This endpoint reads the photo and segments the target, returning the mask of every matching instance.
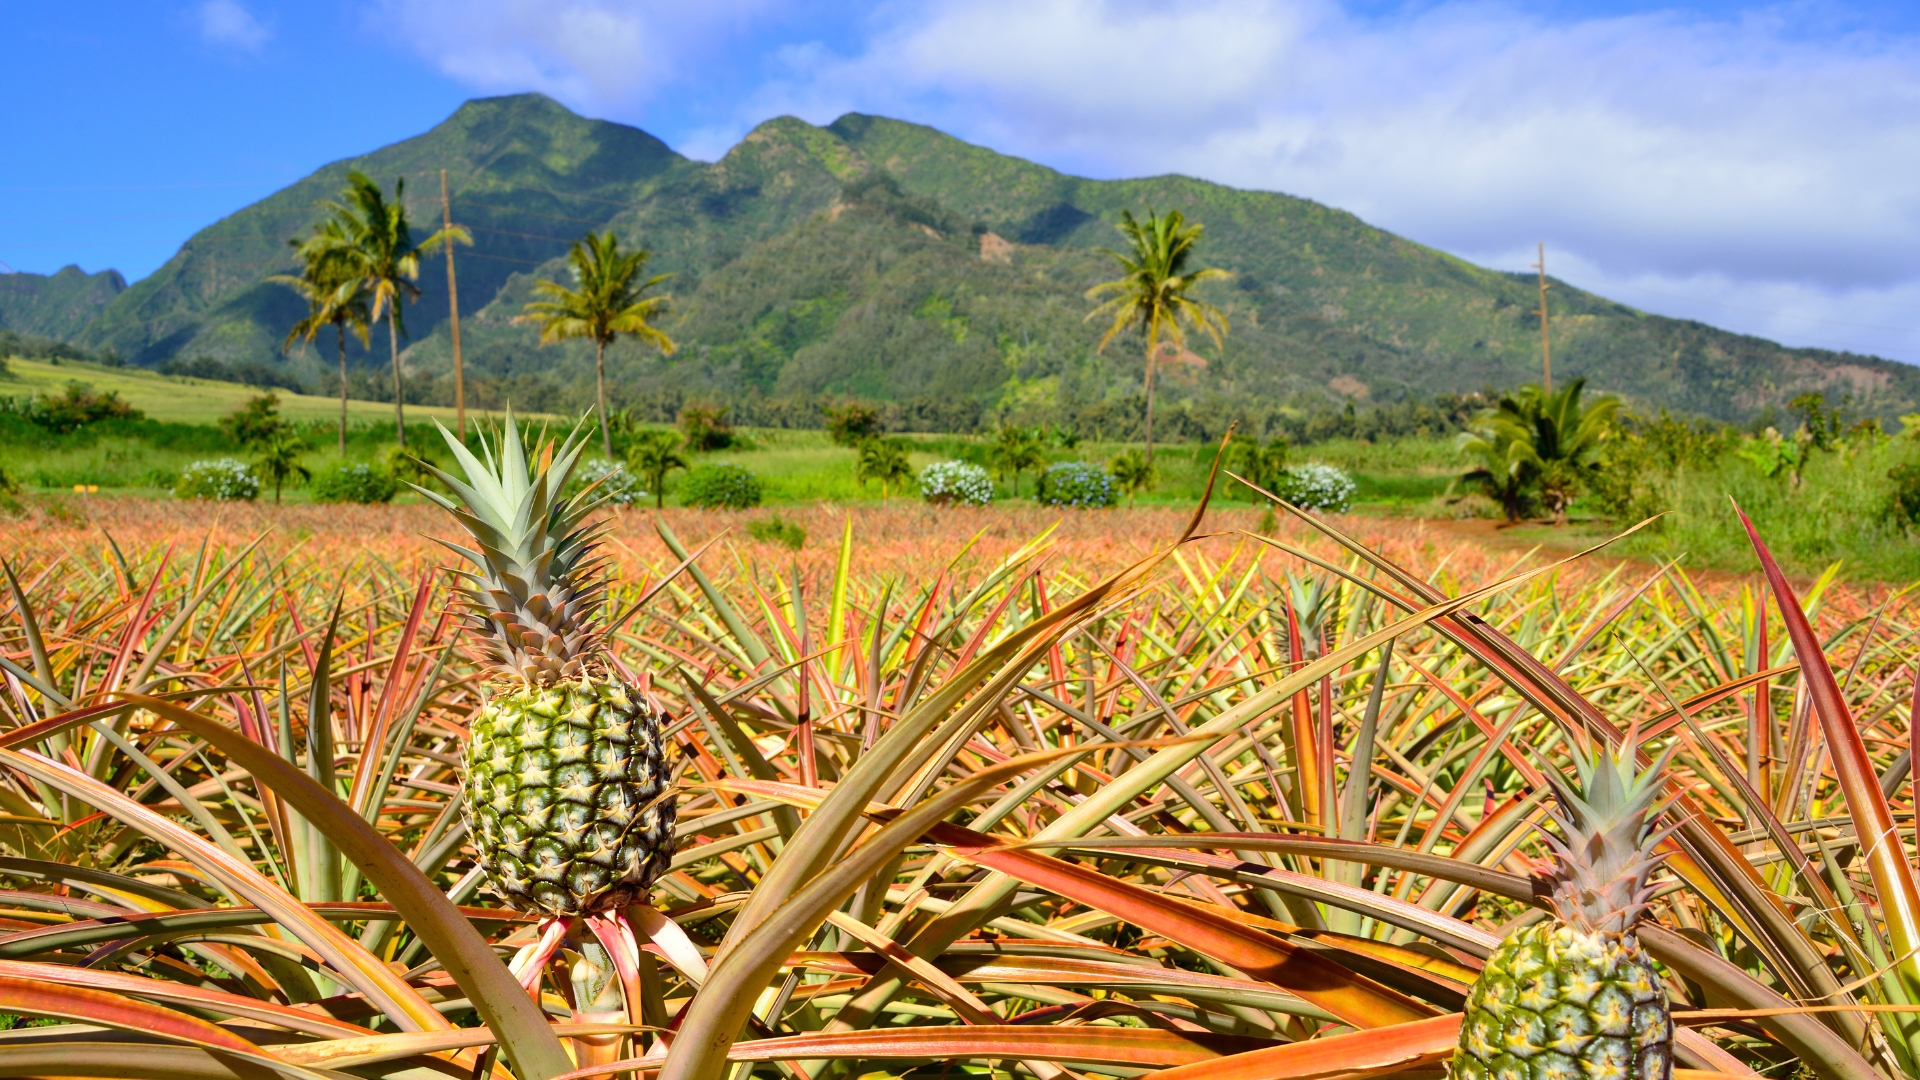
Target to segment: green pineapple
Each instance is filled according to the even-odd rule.
[[[453,514],[471,535],[473,547],[441,541],[475,568],[459,570],[469,626],[493,670],[485,705],[474,718],[463,762],[463,806],[481,865],[493,890],[513,908],[556,916],[594,915],[649,901],[651,883],[666,871],[673,852],[675,815],[660,737],[662,714],[643,692],[611,676],[598,619],[606,597],[606,561],[597,551],[607,523],[586,520],[602,501],[592,488],[568,498],[562,494],[584,446],[578,432],[557,449],[548,441],[530,461],[510,413],[496,447],[483,444],[478,458],[442,426],[441,431],[466,477],[433,470],[457,498],[417,489]]]
[[[1577,779],[1546,773],[1556,796],[1551,812],[1564,839],[1548,838],[1555,856],[1546,874],[1555,918],[1514,931],[1492,954],[1468,998],[1459,1046],[1449,1071],[1456,1080],[1667,1080],[1671,1077],[1673,1029],[1668,999],[1632,929],[1648,905],[1648,878],[1660,859],[1652,850],[1663,834],[1654,824],[1660,813],[1664,757],[1648,771],[1636,772],[1632,739],[1621,749],[1574,754]]]

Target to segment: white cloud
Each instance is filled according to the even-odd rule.
[[[761,0],[705,0],[700,4],[665,0],[382,0],[380,10],[417,53],[448,77],[487,92],[540,91],[580,109],[617,111],[635,106],[668,80],[695,77],[703,50],[762,4]]]
[[[1357,20],[1330,3],[1202,0],[1150,7],[1121,0],[938,0],[898,16],[858,53],[838,57],[792,52],[789,73],[748,106],[755,115],[784,108],[821,120],[847,108],[904,114],[1005,151],[1109,177],[1173,171],[1316,198],[1415,239],[1463,254],[1526,250],[1543,240],[1594,283],[1664,282],[1641,291],[1693,297],[1690,307],[1650,295],[1636,304],[1805,343],[1857,343],[1856,321],[1901,324],[1895,299],[1920,293],[1920,42],[1888,36],[1808,34],[1787,9],[1722,20],[1672,13],[1554,23],[1504,5],[1445,3],[1383,20]],[[1920,361],[1920,331],[1879,340]]]
[[[1650,272],[1611,273],[1576,253],[1548,249],[1548,269],[1554,278],[1635,308],[1740,331],[1792,346],[1810,346],[1884,357],[1920,364],[1920,328],[1911,317],[1920,307],[1920,279],[1898,280],[1885,285],[1836,288],[1805,280],[1747,280],[1719,270],[1683,275]],[[1459,253],[1474,262],[1503,269],[1532,271],[1536,250],[1530,246],[1522,250]]]
[[[1086,175],[1117,176],[1175,172],[1310,197],[1422,242],[1512,270],[1525,266],[1538,239],[1570,280],[1645,307],[1805,344],[1868,345],[1920,362],[1920,330],[1896,334],[1920,291],[1920,38],[1843,30],[1822,0],[1716,18],[1677,10],[1607,18],[1550,18],[1509,2],[1439,0],[1364,19],[1331,0],[852,0],[714,0],[700,5],[656,0],[378,0],[421,54],[451,76],[485,91],[541,89],[575,106],[665,130],[696,156],[715,157],[756,122],[787,111],[821,123],[852,109],[931,123],[973,141]],[[648,109],[670,87],[685,110]]]
[[[204,0],[195,11],[202,38],[210,44],[232,47],[250,52],[257,51],[271,39],[272,31],[236,0]]]

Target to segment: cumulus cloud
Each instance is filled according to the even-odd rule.
[[[205,0],[195,11],[202,38],[210,44],[236,48],[250,52],[259,50],[272,36],[272,31],[236,0]]]
[[[1453,3],[1381,20],[1357,19],[1331,3],[1195,2],[1147,6],[1124,0],[941,0],[898,15],[857,52],[827,57],[797,49],[749,108],[756,113],[786,109],[820,120],[849,107],[908,115],[1007,151],[1098,176],[1182,172],[1237,185],[1287,191],[1351,210],[1373,223],[1490,265],[1517,270],[1532,262],[1533,240],[1545,240],[1561,276],[1647,309],[1683,315],[1796,343],[1862,347],[1920,362],[1920,331],[1899,331],[1901,305],[1920,297],[1920,191],[1908,181],[1920,164],[1920,43],[1900,38],[1811,34],[1779,12],[1718,20],[1676,13],[1554,22],[1503,6]]]
[[[391,23],[422,57],[452,79],[487,92],[541,91],[578,108],[618,112],[635,108],[664,83],[697,75],[699,60],[763,5],[762,0],[709,0],[695,4],[662,0],[382,0],[381,21]]]
[[[714,32],[761,9],[750,0],[704,5],[568,0],[554,7],[489,0],[460,7],[461,38],[438,44],[425,20],[411,33],[449,74],[491,89],[535,87],[672,133],[676,124],[635,104],[670,83],[699,99],[702,72],[683,59],[721,40],[755,52],[753,77],[706,96],[732,96],[678,129],[704,156],[717,153],[757,121],[787,111],[821,123],[851,109],[928,122],[973,141],[1079,173],[1112,177],[1177,171],[1235,185],[1288,192],[1350,210],[1375,224],[1489,265],[1520,270],[1543,239],[1557,274],[1639,306],[1807,344],[1858,345],[1920,362],[1920,331],[1897,331],[1920,292],[1920,47],[1913,35],[1836,31],[1818,6],[1767,7],[1723,17],[1676,11],[1591,18],[1550,17],[1511,3],[1442,0],[1368,18],[1327,0],[910,0],[860,5],[811,23],[853,28],[836,40],[812,31],[739,37]],[[407,12],[429,12],[447,0],[388,0]]]

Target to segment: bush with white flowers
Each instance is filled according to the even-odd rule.
[[[260,482],[246,463],[231,458],[194,461],[182,471],[174,489],[175,498],[194,500],[237,501],[250,501],[257,498],[261,489]]]
[[[1276,493],[1290,503],[1311,510],[1340,513],[1348,509],[1358,487],[1349,475],[1338,468],[1318,462],[1307,462],[1289,468]]]
[[[572,487],[576,493],[598,482],[595,495],[603,497],[607,504],[624,507],[632,506],[649,497],[638,478],[628,471],[623,464],[602,459],[590,459],[581,464],[574,475]]]
[[[943,505],[983,506],[991,502],[994,494],[993,483],[986,469],[980,466],[956,460],[933,463],[923,469],[919,477],[921,492],[927,502]]]
[[[1112,477],[1098,465],[1076,461],[1055,463],[1047,468],[1040,476],[1036,500],[1043,505],[1085,508],[1105,508],[1113,506],[1115,501]]]

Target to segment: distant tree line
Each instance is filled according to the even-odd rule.
[[[89,350],[73,344],[37,335],[0,329],[0,359],[9,356],[32,360],[69,360],[119,368],[124,362],[117,352],[110,347],[97,350]]]

